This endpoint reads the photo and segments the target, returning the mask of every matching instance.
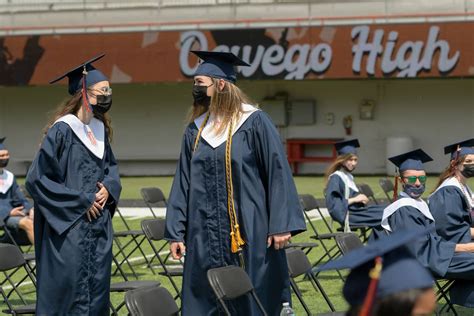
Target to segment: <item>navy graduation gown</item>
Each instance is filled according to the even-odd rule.
[[[380,225],[385,206],[379,205],[365,205],[362,203],[354,203],[349,206],[347,198],[345,200],[345,183],[339,176],[334,175],[329,177],[325,193],[326,206],[332,219],[336,221],[344,227],[344,222],[347,210],[349,210],[349,221],[350,225],[364,226],[371,227],[376,227]],[[360,193],[350,188],[350,198],[357,196]]]
[[[246,243],[244,250],[246,269],[258,295],[269,315],[278,315],[283,302],[290,302],[289,280],[285,252],[267,247],[267,236],[279,233],[290,232],[294,235],[306,229],[303,215],[290,169],[277,131],[267,115],[261,111],[255,111],[233,135],[232,148],[232,167],[235,205],[241,230]],[[213,315],[218,314],[217,300],[208,284],[206,273],[208,269],[229,265],[239,265],[237,255],[231,253],[230,247],[229,224],[225,175],[225,142],[214,149],[201,137],[196,153],[191,152],[199,128],[193,123],[187,127],[184,135],[181,152],[167,208],[165,236],[167,240],[184,242],[187,248],[182,289],[182,315]],[[231,306],[234,315],[259,315],[256,306],[246,297]]]
[[[472,223],[470,208],[463,194],[460,189],[454,186],[446,186],[441,188],[430,196],[429,201],[429,207],[432,214],[435,219],[436,226],[436,230],[440,236],[447,240],[457,243],[466,243],[471,242],[472,239],[470,230]]]
[[[34,225],[35,231],[35,248],[37,264],[37,315],[109,315],[109,296],[113,232],[111,219],[119,199],[121,187],[117,165],[106,135],[104,158],[100,159],[89,151],[65,122],[57,122],[48,131],[27,175],[26,187],[34,199],[35,211]],[[89,222],[85,214],[95,200],[95,193],[98,192],[97,182],[103,182],[109,193],[109,198],[100,217]]]
[[[419,211],[415,208],[410,206],[405,206],[400,208],[388,218],[388,222],[393,232],[400,230],[429,229],[433,231],[415,242],[407,244],[420,262],[436,276],[451,279],[456,279],[455,285],[450,289],[450,298],[453,303],[469,307],[474,307],[474,253],[455,253],[455,243],[445,240],[435,232],[435,223],[426,217]]]
[[[8,217],[10,213],[13,208],[19,206],[16,204],[20,204],[24,207],[23,211],[25,212],[31,209],[31,205],[24,195],[16,181],[15,177],[10,188],[4,193],[0,192],[0,218],[4,220]]]

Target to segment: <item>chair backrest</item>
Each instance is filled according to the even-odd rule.
[[[319,208],[318,202],[317,201],[313,195],[309,194],[303,194],[299,195],[299,200],[304,212],[306,212]]]
[[[18,247],[14,245],[8,244],[0,244],[0,272],[2,272],[25,265],[25,260],[22,253]]]
[[[394,185],[392,181],[390,179],[386,178],[380,178],[379,180],[379,184],[382,189],[389,200],[390,202],[392,199],[392,198],[389,194],[389,193],[394,191]]]
[[[360,248],[364,246],[360,239],[359,238],[355,233],[345,233],[343,234],[338,234],[335,238],[337,244],[343,255],[353,250]]]
[[[155,286],[151,286],[128,291],[125,293],[125,302],[128,310],[131,316],[165,316],[178,315],[179,308],[171,295],[166,288]]]
[[[165,219],[157,218],[159,219],[154,219],[144,220],[141,222],[141,226],[143,231],[148,239],[155,241],[159,241],[164,239],[165,226],[166,224]]]
[[[376,203],[374,204],[378,204],[378,202],[375,197],[375,195],[372,189],[368,184],[362,183],[358,185],[359,192],[365,195],[370,199],[371,199]]]
[[[207,277],[209,282],[217,297],[220,299],[228,300],[229,299],[234,299],[250,292],[253,290],[253,286],[248,276],[245,271],[241,268],[236,266],[226,266],[223,267],[211,269],[207,271]]]
[[[294,278],[304,274],[311,270],[312,266],[304,251],[300,249],[292,248],[288,248],[290,249],[286,249],[286,255],[289,273],[290,277]]]
[[[140,190],[143,200],[148,204],[156,204],[161,203],[162,205],[160,206],[166,206],[166,199],[162,191],[162,190],[157,187],[145,187]]]

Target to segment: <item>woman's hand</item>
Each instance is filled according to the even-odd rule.
[[[103,208],[99,203],[95,201],[91,207],[87,212],[86,214],[89,221],[90,223],[92,220],[93,219],[97,219],[100,215],[101,217],[101,212]]]
[[[25,215],[25,213],[23,211],[24,207],[22,206],[17,207],[13,208],[10,212],[10,216],[19,216],[24,217]]]
[[[348,204],[350,205],[356,203],[360,203],[367,204],[369,201],[368,197],[364,194],[360,194],[352,198],[349,198],[348,200]]]
[[[267,248],[271,246],[273,242],[275,250],[284,249],[289,242],[289,241],[291,237],[291,233],[287,233],[277,234],[269,236],[267,240]]]
[[[99,191],[96,194],[96,200],[95,200],[98,204],[102,206],[102,208],[104,207],[109,197],[109,193],[105,186],[101,183],[100,182],[96,185],[99,187]]]
[[[173,259],[179,260],[180,259],[184,256],[186,252],[186,248],[183,242],[171,242],[170,245],[170,251]]]

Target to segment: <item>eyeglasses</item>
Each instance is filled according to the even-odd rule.
[[[95,93],[95,95],[105,95],[107,96],[112,95],[112,88],[105,86],[100,89],[89,89],[88,91],[92,93],[93,92],[98,92],[100,93]]]
[[[407,177],[403,177],[403,179],[407,179],[407,183],[410,184],[414,184],[417,182],[417,178],[421,184],[422,184],[426,183],[427,179],[427,176],[405,176]]]

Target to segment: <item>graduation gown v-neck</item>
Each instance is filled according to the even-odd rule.
[[[258,295],[269,315],[278,315],[283,302],[290,302],[289,282],[285,251],[267,247],[267,236],[279,233],[290,232],[294,235],[306,229],[304,219],[291,173],[278,133],[267,115],[261,111],[254,111],[233,135],[232,144],[232,170],[235,206],[243,237],[247,243],[244,247],[246,269]],[[225,175],[225,153],[226,141],[214,147],[201,137],[196,152],[192,153],[193,144],[198,132],[198,127],[192,122],[185,131],[180,157],[168,204],[166,219],[166,238],[171,241],[183,241],[186,245],[186,256],[182,289],[182,315],[215,315],[219,313],[217,300],[208,283],[206,273],[208,269],[229,265],[238,265],[238,258],[230,251],[229,223]],[[234,315],[259,315],[254,303],[246,297],[231,306]]]
[[[91,152],[67,123],[59,121],[54,124],[47,133],[27,175],[26,186],[34,200],[35,212],[34,226],[35,230],[35,248],[37,264],[37,308],[36,315],[109,315],[109,296],[113,233],[111,220],[121,191],[118,169],[110,146],[105,135],[104,139],[105,145],[102,159]],[[108,190],[110,197],[100,217],[89,222],[85,214],[94,202],[98,182],[102,182]]]

